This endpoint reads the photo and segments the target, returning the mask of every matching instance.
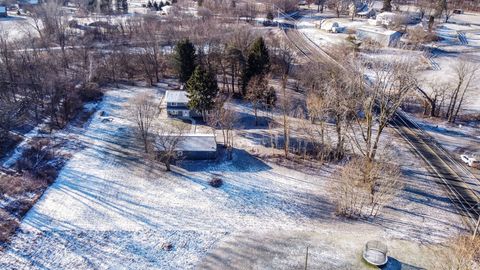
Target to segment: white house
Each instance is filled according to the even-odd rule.
[[[166,91],[165,99],[167,104],[167,114],[172,117],[187,118],[192,116],[191,113],[190,109],[188,107],[189,98],[188,97],[186,91],[167,90],[169,91]]]
[[[386,47],[391,46],[395,46],[400,39],[402,35],[399,31],[388,30],[380,27],[371,27],[365,26],[357,29],[356,33],[357,39],[361,40],[365,40],[369,39],[379,43],[381,45]]]
[[[400,16],[395,13],[391,12],[382,12],[384,13],[377,14],[376,17],[377,25],[381,25],[390,26],[394,24],[396,20],[398,20],[399,17]]]

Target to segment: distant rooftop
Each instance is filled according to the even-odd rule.
[[[392,35],[397,33],[397,31],[385,29],[380,27],[367,26],[363,26],[359,28],[358,27],[357,31],[361,31],[368,32],[385,35]]]
[[[186,91],[167,90],[166,93],[165,98],[167,103],[173,102],[180,103],[188,103],[189,99],[187,96],[187,95]]]

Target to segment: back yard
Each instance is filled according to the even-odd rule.
[[[329,183],[337,180],[331,175],[337,165],[331,164],[310,168],[302,168],[289,163],[268,161],[261,150],[253,154],[248,151],[258,144],[258,130],[246,127],[239,132],[232,160],[183,162],[169,173],[158,163],[145,163],[142,157],[142,147],[134,137],[133,123],[128,120],[126,102],[132,96],[146,91],[161,97],[167,89],[160,87],[149,88],[121,86],[106,92],[86,131],[79,131],[67,138],[81,143],[84,149],[72,152],[73,156],[60,173],[55,182],[25,217],[9,248],[0,254],[0,268],[6,269],[229,269],[262,268],[267,265],[277,269],[294,269],[304,267],[306,245],[309,245],[309,269],[357,269],[366,268],[360,256],[364,243],[372,239],[381,239],[387,242],[391,249],[390,255],[400,262],[418,267],[429,267],[428,254],[433,254],[431,246],[463,231],[460,220],[441,188],[423,167],[418,165],[404,143],[395,143],[393,147],[404,172],[405,188],[380,217],[370,222],[345,220],[335,216],[328,189]],[[208,182],[213,177],[221,177],[225,183],[219,188],[212,188]],[[253,117],[251,110],[242,106],[246,118]],[[387,136],[396,136],[393,131]]]

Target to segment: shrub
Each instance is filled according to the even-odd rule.
[[[336,214],[351,218],[375,218],[385,205],[392,201],[395,195],[402,189],[402,185],[400,181],[400,171],[398,167],[392,164],[376,162],[370,162],[363,158],[354,158],[337,172],[337,181],[333,182],[330,188],[333,195],[333,201],[336,207]]]
[[[0,176],[0,195],[4,195],[13,196],[26,193],[28,192],[32,192],[45,189],[47,186],[47,180],[35,178],[28,175],[18,176],[3,175],[5,176]]]
[[[3,209],[0,209],[0,242],[4,243],[9,241],[10,234],[11,236],[15,231],[19,224],[19,222]]]
[[[174,246],[173,245],[172,243],[168,242],[162,244],[162,249],[166,251],[168,251],[172,250]]]
[[[223,184],[223,180],[221,178],[217,177],[213,177],[209,182],[209,185],[215,188],[218,188],[222,186]]]
[[[50,183],[54,181],[57,175],[59,168],[63,165],[62,158],[56,156],[54,149],[49,140],[45,139],[36,139],[31,142],[29,148],[25,150],[22,156],[17,163],[16,166],[18,170],[29,173],[35,178],[44,179]]]
[[[82,86],[79,92],[80,99],[84,102],[87,102],[96,101],[102,98],[103,94],[97,83],[86,83],[86,84]]]

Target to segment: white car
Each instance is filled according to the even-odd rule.
[[[468,155],[461,155],[460,157],[462,161],[470,167],[475,168],[480,168],[480,160],[475,159],[477,158],[466,156]]]

